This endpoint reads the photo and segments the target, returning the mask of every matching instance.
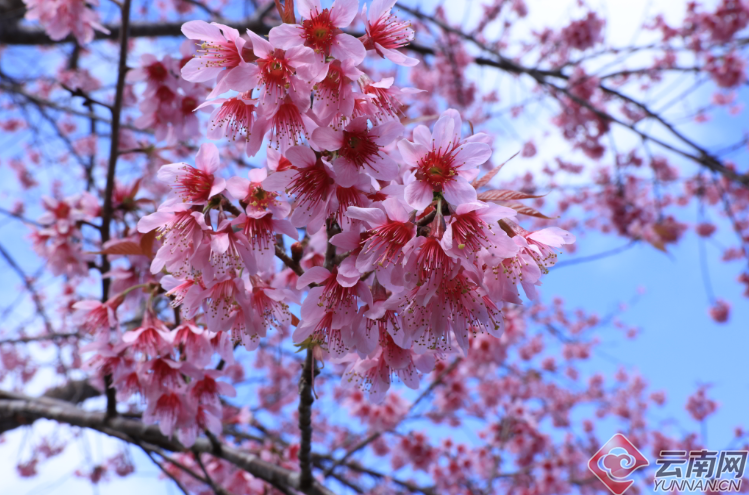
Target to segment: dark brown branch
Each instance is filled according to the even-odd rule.
[[[313,385],[315,369],[315,361],[312,348],[308,348],[299,383],[299,395],[300,397],[298,409],[300,436],[300,449],[298,455],[301,474],[300,479],[300,489],[306,494],[311,487],[314,480],[312,472],[311,453],[312,435],[312,422],[311,418],[314,399],[313,394]]]
[[[300,474],[269,463],[254,455],[223,444],[220,453],[216,454],[213,444],[207,438],[198,438],[192,448],[187,448],[177,441],[163,436],[157,426],[148,426],[139,421],[118,417],[111,418],[101,412],[83,410],[58,401],[47,399],[33,399],[15,394],[0,391],[0,397],[7,397],[0,400],[0,415],[22,418],[29,423],[42,418],[48,419],[74,426],[92,429],[137,445],[139,441],[149,443],[171,452],[209,453],[229,462],[286,493],[291,493],[290,489],[301,490]],[[331,491],[313,480],[312,484],[306,493],[313,495],[334,495]]]
[[[71,36],[59,41],[51,40],[42,28],[31,28],[17,24],[15,25],[3,25],[0,31],[0,45],[50,45],[64,43],[74,43],[75,39]],[[138,23],[132,23],[129,34],[129,38],[152,37],[182,37],[181,28],[185,21],[174,21],[176,22]],[[242,32],[246,29],[250,29],[258,35],[267,35],[272,25],[266,24],[263,20],[274,5],[272,1],[258,11],[255,16],[236,22],[224,21],[224,23]],[[120,39],[121,29],[121,25],[105,25],[109,32],[108,34],[100,31],[95,31],[94,40],[113,40]]]
[[[117,80],[114,104],[112,108],[112,119],[110,141],[110,149],[105,191],[101,230],[101,242],[103,246],[109,240],[111,235],[110,229],[113,212],[113,192],[115,184],[116,168],[119,155],[118,153],[119,143],[120,121],[122,111],[125,80],[127,71],[128,33],[131,0],[124,0],[122,11],[122,24],[123,28],[121,32]],[[106,302],[108,298],[110,279],[102,277],[102,302]],[[103,255],[102,270],[108,272],[110,265],[107,255]]]
[[[91,398],[102,395],[100,391],[90,385],[87,380],[72,380],[63,385],[49,389],[44,393],[42,397],[71,403],[71,405],[79,403]],[[25,424],[22,418],[10,415],[0,414],[0,434],[17,428]],[[0,392],[0,397],[5,395]]]
[[[128,39],[128,32],[130,17],[131,0],[124,0],[121,10],[122,21],[122,29],[120,33],[120,45],[115,99],[112,109],[112,117],[109,160],[104,197],[104,203],[102,215],[101,236],[101,242],[102,246],[110,240],[113,211],[113,195],[116,173],[116,167],[119,156],[118,152],[119,144],[120,122],[123,103],[125,80],[127,71]],[[112,384],[112,375],[105,375],[104,382],[106,387],[107,407],[107,417],[113,417],[117,414],[116,405],[116,392]],[[102,276],[102,303],[108,301],[111,278]],[[110,264],[107,254],[102,254],[101,271],[103,275],[110,270]]]
[[[38,335],[36,336],[21,337],[10,339],[0,340],[0,345],[7,344],[17,344],[48,341],[72,339],[79,339],[83,336],[75,331],[71,333],[49,334]]]
[[[276,245],[275,250],[276,257],[282,260],[287,267],[291,269],[299,276],[303,275],[304,271],[299,264],[290,258],[280,246]]]

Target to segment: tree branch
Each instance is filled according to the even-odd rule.
[[[301,473],[300,480],[300,490],[308,494],[314,480],[312,472],[311,454],[312,434],[312,425],[311,418],[314,399],[312,390],[313,386],[315,367],[315,361],[312,348],[308,348],[302,372],[299,383],[299,394],[300,398],[299,402],[298,411],[299,418],[298,423],[301,435],[300,442],[300,449],[298,455]]]
[[[124,0],[121,10],[122,21],[122,29],[120,33],[120,45],[115,99],[112,109],[112,119],[110,141],[110,149],[102,215],[101,236],[102,247],[110,238],[111,221],[113,214],[113,193],[115,184],[116,168],[118,158],[120,123],[122,109],[126,75],[127,71],[128,40],[131,0]],[[107,417],[113,417],[117,414],[116,405],[116,391],[112,385],[112,376],[107,374],[104,378],[107,401]],[[110,263],[107,254],[102,254],[101,272],[102,294],[101,300],[103,304],[108,300],[111,278],[103,276],[110,270]]]
[[[5,392],[0,392],[0,397],[16,397],[9,399],[0,399],[0,415],[13,416],[24,419],[29,423],[42,418],[84,428],[92,429],[137,445],[141,442],[146,442],[157,446],[167,451],[178,452],[208,453],[225,460],[241,469],[287,493],[292,489],[301,490],[300,474],[283,468],[266,461],[255,455],[227,445],[222,444],[220,452],[216,452],[212,443],[207,438],[198,438],[192,447],[187,448],[177,441],[163,436],[157,426],[148,426],[139,421],[118,417],[111,418],[101,412],[83,410],[62,402],[50,399],[34,399]],[[314,480],[306,492],[311,495],[335,495],[329,490]]]
[[[303,275],[304,271],[299,264],[290,258],[280,246],[276,245],[275,250],[276,257],[282,260],[287,267],[291,269],[299,276]]]

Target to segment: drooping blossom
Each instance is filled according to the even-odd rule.
[[[186,163],[175,163],[162,166],[157,175],[158,179],[170,185],[174,192],[183,203],[202,205],[225,189],[226,183],[224,179],[215,175],[220,170],[220,160],[218,150],[214,143],[204,143],[200,148],[195,159],[195,167],[191,166]]]
[[[248,156],[254,156],[259,150],[266,132],[266,120],[258,117],[258,109],[257,100],[250,98],[250,93],[243,93],[237,96],[228,98],[219,98],[207,101],[198,106],[196,110],[212,105],[219,105],[211,115],[207,138],[218,140],[225,137],[235,142],[238,138],[245,141],[245,151]]]
[[[343,130],[334,130],[328,127],[320,127],[315,130],[312,136],[312,141],[320,148],[333,151],[338,151],[338,157],[332,162],[338,182],[343,185],[351,185],[356,181],[358,176],[363,169],[373,178],[386,181],[394,179],[398,172],[397,164],[381,149],[403,133],[403,126],[398,122],[388,122],[369,127],[367,118],[363,117],[354,118]]]
[[[391,12],[397,0],[374,0],[367,13],[366,34],[363,43],[366,49],[375,51],[381,56],[396,64],[408,67],[412,67],[418,64],[418,60],[405,55],[398,50],[411,42],[415,35],[410,22],[398,20]]]
[[[241,65],[245,64],[242,55],[246,41],[242,38],[236,29],[217,23],[208,23],[204,21],[195,20],[186,22],[181,28],[184,35],[189,39],[201,41],[196,56],[189,61],[181,70],[182,76],[185,80],[193,82],[204,82],[217,78],[217,83],[211,97],[221,95],[222,82],[231,72]]]
[[[38,20],[52,40],[59,41],[72,34],[80,45],[87,44],[93,40],[95,30],[109,35],[108,30],[100,24],[99,16],[92,7],[98,7],[98,0],[56,0],[52,1],[44,0],[24,0],[26,7],[26,19],[31,21]]]
[[[140,219],[137,227],[140,233],[147,233],[157,229],[162,243],[151,265],[151,272],[156,273],[165,267],[169,272],[176,273],[188,271],[189,267],[188,263],[198,248],[203,237],[203,231],[207,229],[204,217],[199,211],[195,211],[188,205],[179,203],[171,205],[161,205],[157,211]]]
[[[326,216],[327,204],[331,196],[335,191],[335,181],[332,166],[319,157],[309,148],[305,146],[295,146],[287,150],[285,155],[291,164],[291,168],[273,173],[264,180],[262,185],[263,189],[270,191],[287,192],[297,197],[296,206],[290,218],[292,224],[296,227],[306,226],[310,232],[316,232],[321,226]]]
[[[328,65],[327,72],[322,79],[313,86],[314,92],[313,111],[322,124],[336,128],[351,118],[355,110],[356,98],[352,87],[353,83],[365,74],[355,67],[355,63],[351,58],[343,61],[334,60]]]
[[[368,76],[364,75],[359,80],[360,87],[365,97],[361,110],[364,114],[371,114],[378,120],[382,121],[387,120],[399,120],[404,114],[404,107],[403,98],[422,92],[423,91],[415,88],[401,88],[394,85],[394,78],[388,77],[376,82],[371,80]]]

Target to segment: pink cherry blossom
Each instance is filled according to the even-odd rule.
[[[32,21],[38,20],[51,39],[58,41],[63,39],[72,33],[80,45],[90,43],[94,37],[94,30],[109,34],[109,31],[100,24],[98,15],[92,7],[98,7],[98,0],[86,1],[82,0],[24,0],[27,9],[25,18]]]
[[[414,168],[413,175],[405,190],[405,198],[410,206],[418,210],[424,210],[433,201],[433,193],[438,192],[451,204],[458,205],[475,201],[477,198],[475,190],[469,183],[478,173],[477,167],[488,160],[492,152],[489,145],[482,141],[482,135],[476,135],[464,140],[460,139],[462,121],[458,113],[453,110],[445,111],[435,125],[432,133],[424,126],[418,126],[414,131],[414,141],[402,140],[397,144],[406,164]]]
[[[193,82],[203,82],[218,78],[217,88],[221,87],[221,81],[234,71],[238,67],[245,64],[242,55],[244,46],[246,42],[236,29],[217,23],[208,23],[196,20],[185,23],[182,27],[183,34],[189,39],[200,41],[197,55],[188,62],[181,70],[183,79]],[[212,96],[218,96],[219,92]]]
[[[220,161],[218,149],[213,143],[204,143],[200,148],[195,159],[195,168],[185,163],[175,163],[162,166],[157,175],[158,179],[169,184],[180,199],[185,203],[201,205],[224,190],[226,183],[224,179],[214,175],[220,170]]]
[[[414,39],[414,32],[407,21],[400,21],[390,12],[397,0],[374,0],[371,5],[367,14],[366,37],[362,44],[369,50],[374,50],[381,56],[396,64],[408,67],[412,67],[418,64],[418,60],[407,56],[396,50],[405,46]]]
[[[236,97],[226,98],[219,98],[205,102],[196,108],[196,111],[209,105],[220,105],[212,113],[210,119],[210,127],[207,134],[208,138],[217,140],[225,137],[235,141],[239,138],[245,141],[245,151],[248,156],[254,156],[259,150],[266,132],[264,119],[259,119],[257,114],[258,110],[257,100],[251,99],[248,93],[244,93]]]
[[[397,122],[388,122],[368,128],[366,117],[359,117],[352,120],[344,129],[336,131],[327,127],[320,127],[313,132],[312,140],[318,147],[329,150],[337,150],[339,156],[332,162],[339,183],[349,185],[354,183],[361,170],[365,168],[369,175],[378,180],[392,180],[397,176],[398,168],[394,160],[382,151],[382,147],[390,143],[403,132],[403,126]]]
[[[276,47],[283,49],[289,49],[295,46],[307,46],[314,50],[321,61],[330,55],[339,60],[353,59],[357,65],[364,59],[366,52],[361,42],[352,36],[341,31],[349,25],[357,14],[358,2],[354,0],[335,0],[330,9],[322,9],[319,0],[302,0],[297,2],[297,8],[303,20],[300,25],[283,24],[272,29],[269,36],[271,44]]]

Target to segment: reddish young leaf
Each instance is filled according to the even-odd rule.
[[[93,254],[125,255],[144,255],[141,245],[132,241],[120,241],[111,244],[102,251],[90,253]]]
[[[156,238],[157,230],[154,230],[142,235],[140,242],[141,253],[147,256],[152,259],[153,257],[153,246],[155,238]]]
[[[476,189],[478,189],[486,185],[503,167],[507,163],[520,153],[518,151],[507,160],[501,164],[495,167],[483,176],[474,180],[472,184]]]
[[[508,201],[538,198],[545,196],[543,195],[533,195],[521,192],[522,191],[506,190],[492,190],[478,194],[478,199],[484,201]]]
[[[519,215],[523,215],[528,216],[545,219],[552,219],[556,217],[549,217],[535,209],[526,205],[519,203],[505,203],[505,205],[515,210]]]

